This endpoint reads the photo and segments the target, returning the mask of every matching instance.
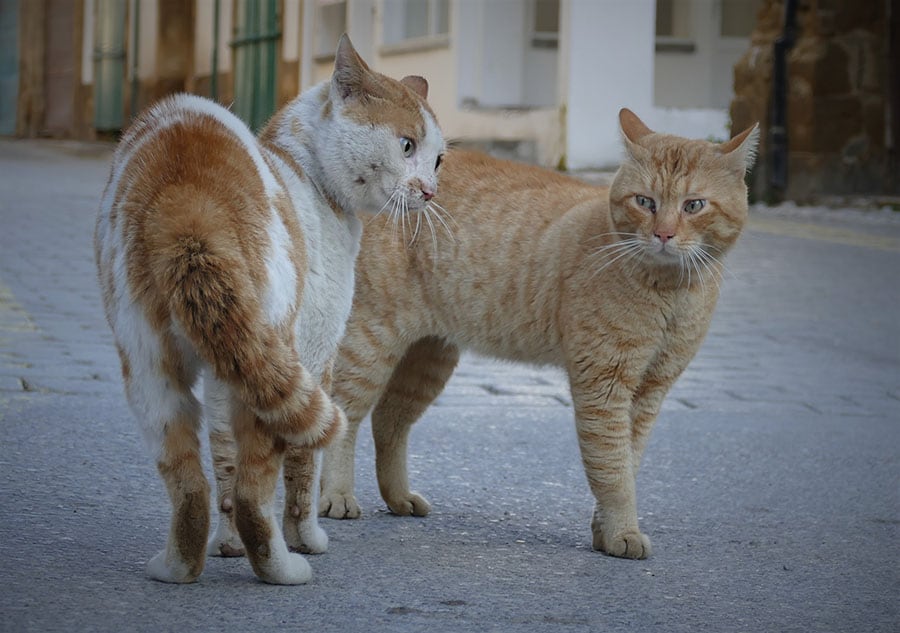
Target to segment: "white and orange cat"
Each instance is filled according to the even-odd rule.
[[[619,113],[627,156],[607,190],[549,171],[454,149],[446,155],[437,202],[454,219],[452,236],[441,227],[430,239],[397,241],[396,228],[378,220],[368,223],[359,261],[353,309],[335,367],[333,397],[348,415],[349,433],[327,449],[320,512],[334,518],[355,518],[361,513],[354,495],[354,446],[359,423],[371,409],[379,490],[393,513],[423,516],[431,509],[425,499],[410,490],[405,462],[409,429],[444,388],[464,348],[504,359],[563,367],[569,376],[583,466],[596,501],[592,524],[593,548],[619,557],[644,558],[651,553],[650,541],[638,528],[634,480],[650,430],[667,392],[695,354],[706,333],[717,300],[723,257],[739,236],[748,211],[744,173],[752,165],[757,139],[755,126],[722,145],[652,132],[629,110]]]
[[[173,511],[167,546],[148,563],[149,576],[165,582],[192,582],[204,568],[210,520],[209,488],[200,457],[201,406],[191,391],[201,374],[205,380],[202,413],[209,424],[218,487],[219,529],[209,542],[210,553],[228,555],[247,553],[256,575],[267,583],[305,583],[312,575],[306,559],[286,547],[319,553],[327,547],[327,535],[317,526],[316,496],[289,499],[284,536],[274,516],[274,493],[285,450],[292,451],[291,467],[315,479],[321,460],[319,449],[343,431],[345,416],[328,395],[331,366],[350,311],[362,225],[358,216],[401,204],[404,211],[421,212],[437,189],[437,168],[446,146],[426,100],[427,82],[419,76],[398,81],[371,71],[344,36],[338,46],[333,77],[299,96],[274,116],[257,139],[229,110],[197,96],[178,95],[162,100],[138,117],[117,147],[96,228],[95,250],[106,313],[120,356],[127,398],[168,490]]]

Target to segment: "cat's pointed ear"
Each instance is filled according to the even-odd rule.
[[[653,132],[643,122],[639,117],[630,110],[626,108],[622,108],[619,113],[619,118],[620,124],[623,134],[627,140],[633,143],[636,143],[643,137]]]
[[[342,100],[354,96],[358,97],[364,94],[364,85],[367,74],[371,72],[368,66],[355,50],[348,35],[344,33],[340,39],[335,56],[335,65],[332,80],[333,87]]]
[[[653,132],[633,112],[626,108],[622,108],[619,113],[619,120],[625,147],[629,155],[635,160],[639,160],[647,157],[647,150],[637,144],[640,139]]]
[[[743,174],[753,166],[756,156],[759,137],[759,123],[755,124],[734,137],[730,140],[720,145],[720,150],[729,160],[734,171]]]
[[[423,77],[415,75],[410,75],[401,79],[400,82],[412,90],[417,94],[424,99],[427,99],[428,89],[428,81]]]

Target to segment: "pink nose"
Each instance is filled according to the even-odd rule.
[[[675,237],[675,235],[673,234],[661,233],[655,233],[655,234],[660,240],[664,245],[668,240],[669,240]]]
[[[434,192],[426,190],[423,189],[422,192],[423,198],[427,201],[431,200],[434,196]]]

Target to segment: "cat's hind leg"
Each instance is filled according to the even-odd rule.
[[[289,551],[281,530],[276,520],[274,499],[277,482],[286,445],[285,440],[268,429],[268,424],[260,419],[251,409],[235,398],[231,403],[233,428],[237,445],[237,466],[234,484],[234,521],[254,571],[262,581],[274,584],[301,584],[309,581],[312,576],[311,567],[302,555]]]
[[[328,535],[318,524],[318,506],[320,479],[323,459],[323,451],[299,446],[288,446],[284,463],[285,505],[282,523],[286,542],[291,550],[309,554],[317,554],[325,552],[328,546]]]
[[[166,548],[149,561],[147,568],[148,575],[155,580],[177,583],[193,582],[202,573],[206,553],[205,546],[209,528],[209,485],[203,473],[199,442],[200,408],[190,389],[190,376],[185,375],[183,364],[167,362],[155,357],[130,356],[122,349],[123,369],[128,401],[138,420],[145,439],[156,459],[157,468],[166,486],[172,507],[171,525]],[[144,350],[153,347],[148,338]]]
[[[210,449],[216,484],[216,506],[219,512],[217,527],[209,539],[207,546],[207,554],[211,556],[236,557],[243,556],[245,552],[234,522],[234,483],[237,459],[237,447],[231,427],[229,404],[231,390],[228,385],[217,380],[209,371],[204,378],[204,417],[208,426]]]
[[[459,348],[439,337],[425,337],[411,345],[395,369],[382,396],[372,413],[372,426],[375,443],[377,476],[381,495],[393,513],[403,516],[426,516],[430,510],[430,505],[426,499],[410,489],[407,470],[407,450],[409,434],[412,426],[442,391],[457,365],[460,355]]]

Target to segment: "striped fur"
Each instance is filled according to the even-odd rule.
[[[616,556],[643,558],[650,554],[650,541],[638,529],[634,483],[643,448],[664,396],[696,352],[706,333],[717,298],[723,257],[739,235],[747,212],[745,173],[752,161],[755,133],[752,129],[721,145],[653,133],[627,109],[619,115],[628,154],[609,189],[595,187],[549,171],[454,150],[446,158],[438,201],[453,219],[453,234],[437,229],[434,238],[399,244],[387,223],[370,222],[363,240],[353,309],[336,365],[333,395],[349,416],[349,432],[327,450],[320,514],[337,518],[356,518],[361,513],[353,493],[353,453],[358,424],[371,409],[378,478],[381,494],[395,514],[426,515],[430,505],[408,487],[405,449],[410,428],[444,387],[464,348],[513,361],[558,365],[569,373],[583,465],[596,502],[593,547]]]
[[[276,115],[257,139],[231,112],[203,98],[180,94],[163,100],[139,116],[118,145],[95,231],[96,257],[106,313],[119,351],[127,398],[168,489],[174,511],[167,547],[147,565],[151,578],[172,582],[191,582],[200,575],[206,554],[239,555],[246,551],[256,574],[266,582],[292,584],[310,579],[310,565],[294,549],[317,552],[327,548],[327,537],[317,524],[317,499],[290,487],[293,500],[282,531],[274,516],[274,494],[285,451],[292,451],[291,480],[317,493],[321,448],[341,434],[347,419],[328,394],[332,362],[350,310],[362,224],[356,212],[377,212],[396,198],[404,199],[404,211],[421,212],[436,188],[436,165],[445,145],[425,99],[424,78],[408,78],[402,83],[371,72],[344,37],[339,45],[334,78],[297,98]],[[209,543],[209,486],[201,468],[198,437],[201,412],[208,422],[218,494],[219,526]],[[203,407],[191,392],[201,374],[205,378]],[[416,154],[404,157],[402,141],[413,133]],[[378,177],[356,181],[377,162]]]

